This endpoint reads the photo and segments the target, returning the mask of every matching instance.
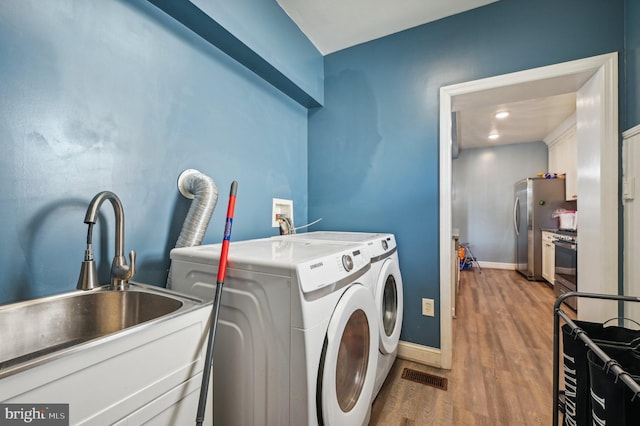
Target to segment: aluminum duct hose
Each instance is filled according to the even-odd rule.
[[[218,196],[218,189],[214,180],[210,177],[194,169],[187,169],[181,173],[178,179],[178,188],[181,194],[187,198],[193,200],[178,238],[175,247],[175,248],[196,246],[201,244],[217,202]],[[167,287],[171,288],[171,270],[170,268],[167,281]]]
[[[187,198],[193,200],[184,223],[176,244],[176,248],[200,245],[203,239],[218,199],[218,189],[213,179],[206,175],[194,169],[188,169],[181,173],[178,179],[178,188],[181,194]]]

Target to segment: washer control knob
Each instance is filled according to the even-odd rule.
[[[381,242],[382,244],[382,248],[386,251],[388,248],[388,244],[386,240],[382,240]]]
[[[342,263],[346,271],[349,272],[352,270],[354,265],[353,260],[350,255],[343,255],[342,258]]]

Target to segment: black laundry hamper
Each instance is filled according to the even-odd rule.
[[[577,338],[578,330],[574,330],[567,324],[562,325],[565,388],[564,397],[564,426],[574,426],[593,425],[591,399],[591,392],[589,370],[589,365],[587,357],[588,348],[583,341]],[[610,347],[627,349],[633,344],[635,339],[640,339],[640,330],[634,330],[619,326],[605,326],[605,324],[574,320],[575,324],[580,330],[588,335],[592,340],[606,351]],[[612,425],[618,423],[606,423]]]
[[[589,350],[587,354],[589,370],[591,393],[592,419],[594,425],[604,425],[635,426],[640,425],[640,397],[634,397],[634,392],[629,389],[609,368],[593,351]],[[610,347],[604,347],[603,350],[629,374],[636,382],[640,383],[640,353],[628,348]]]

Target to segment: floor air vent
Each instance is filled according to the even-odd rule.
[[[407,368],[404,368],[401,378],[405,379],[410,380],[418,383],[434,387],[443,390],[447,391],[448,379],[443,377],[442,377],[419,371]]]

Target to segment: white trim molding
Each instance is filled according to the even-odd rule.
[[[436,348],[426,346],[404,341],[400,341],[398,345],[398,357],[407,360],[434,367],[439,368],[443,368],[441,360],[441,350]]]
[[[575,128],[576,124],[576,113],[574,113],[566,119],[544,138],[543,140],[546,145],[550,147],[556,143],[570,131]]]
[[[640,256],[640,197],[636,188],[636,182],[640,182],[640,124],[623,132],[623,150],[622,154],[623,188],[622,192],[623,206],[624,247],[623,252],[623,294],[627,296],[640,296],[640,265],[637,260]],[[624,306],[624,317],[640,322],[640,303],[629,303]]]
[[[623,132],[622,135],[624,139],[629,139],[638,134],[640,134],[640,124],[639,124]]]
[[[602,94],[603,104],[602,142],[598,155],[603,155],[602,169],[593,172],[607,189],[600,193],[600,208],[609,211],[603,216],[608,219],[602,230],[603,234],[611,235],[599,249],[601,253],[607,253],[607,271],[610,265],[617,265],[618,249],[617,243],[618,227],[617,184],[618,174],[617,163],[610,159],[617,158],[619,145],[617,129],[618,113],[617,107],[618,83],[617,66],[618,56],[616,52],[483,79],[440,87],[439,130],[439,243],[440,266],[440,355],[442,368],[450,369],[452,361],[452,311],[451,288],[452,283],[450,242],[452,233],[452,112],[472,103],[475,95],[479,93],[486,95],[490,92],[493,98],[509,103],[524,99],[528,96],[539,97],[575,92],[600,71],[603,76]],[[607,284],[618,289],[617,267],[612,270]]]
[[[512,263],[493,262],[485,261],[479,261],[480,267],[483,268],[491,269],[512,270],[516,270],[516,264]]]

